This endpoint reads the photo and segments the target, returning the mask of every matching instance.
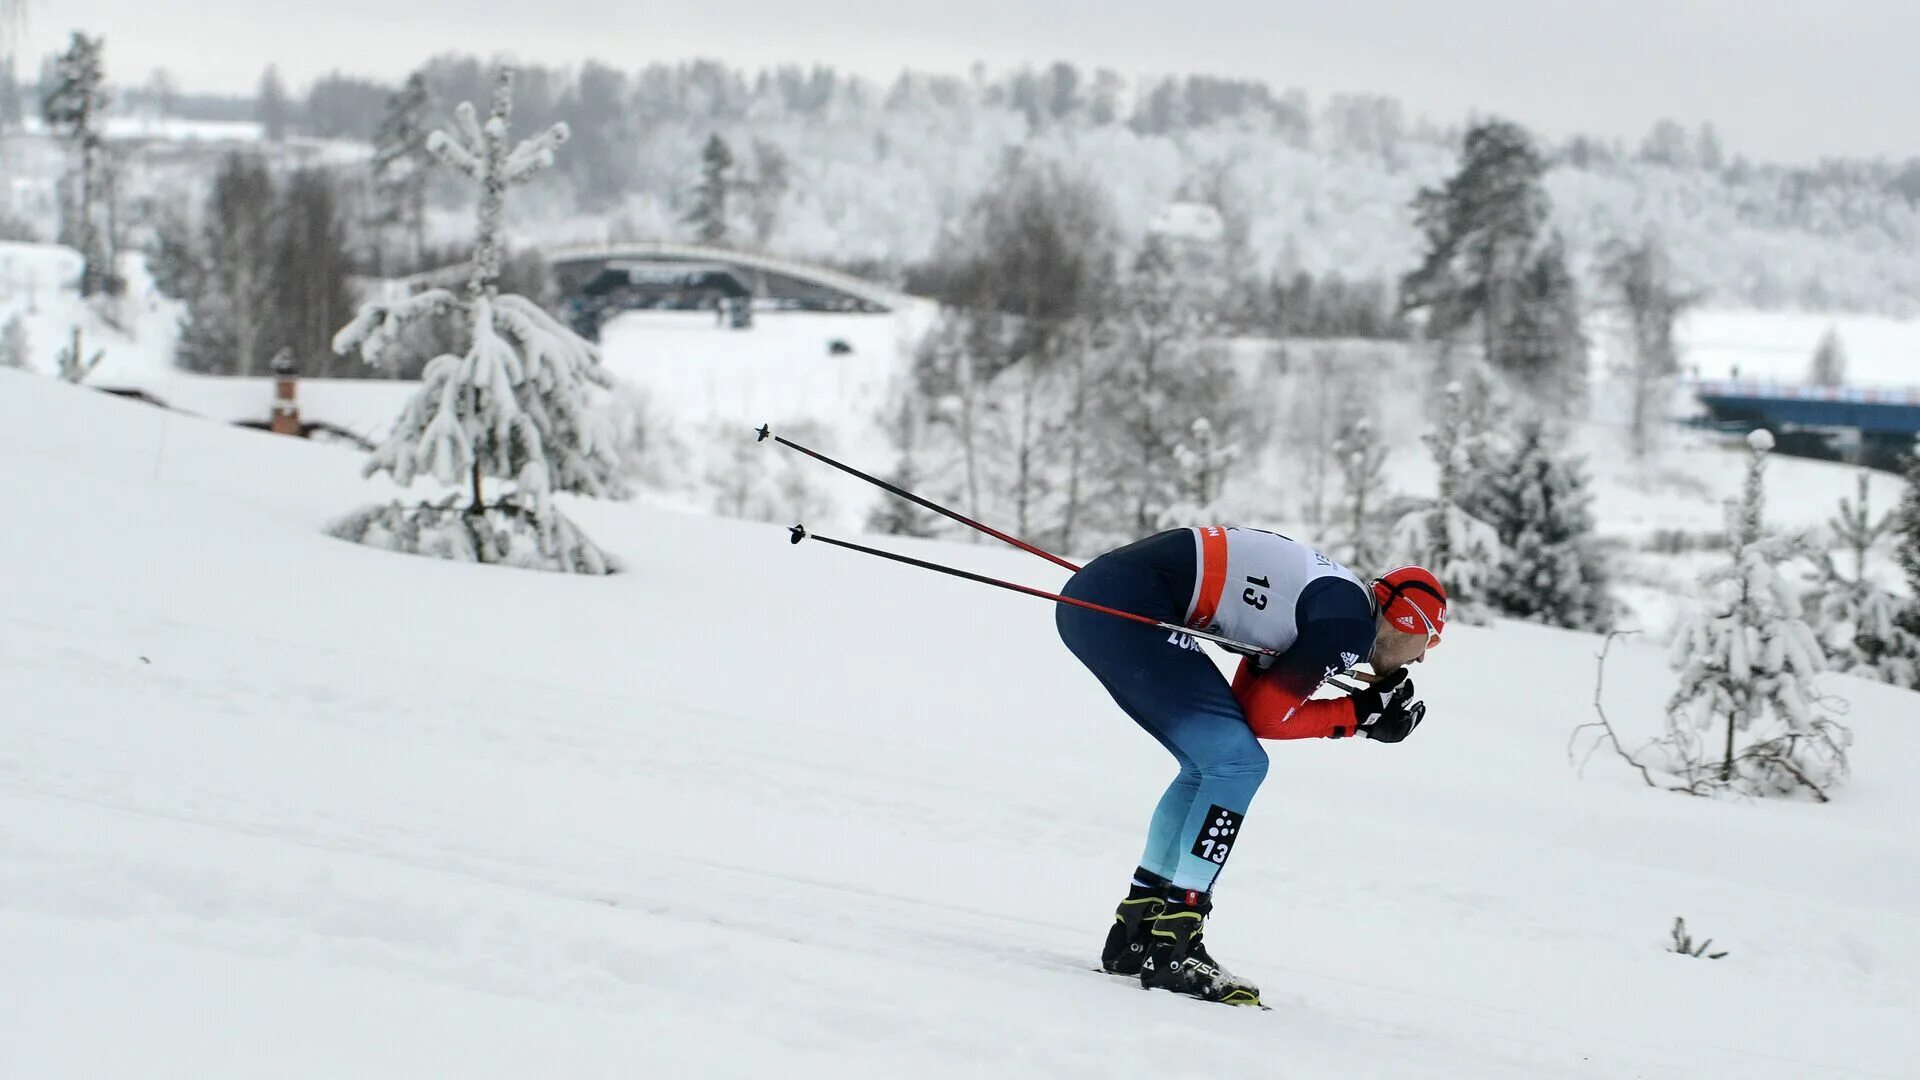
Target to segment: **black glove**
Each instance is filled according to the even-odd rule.
[[[1417,699],[1415,689],[1406,669],[1402,668],[1390,676],[1352,695],[1357,725],[1356,734],[1378,741],[1393,743],[1405,739],[1424,719],[1425,704]]]

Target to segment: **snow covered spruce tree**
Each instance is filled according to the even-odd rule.
[[[1790,792],[1803,786],[1821,802],[1846,773],[1850,731],[1827,716],[1811,680],[1827,666],[1822,647],[1802,615],[1801,598],[1781,571],[1783,563],[1810,554],[1804,536],[1769,531],[1763,522],[1765,458],[1774,443],[1769,432],[1758,429],[1749,438],[1752,454],[1741,499],[1728,505],[1729,560],[1702,575],[1703,605],[1679,628],[1669,657],[1681,683],[1669,703],[1667,734],[1661,741],[1669,768],[1695,794],[1729,790],[1756,795]]]
[[[1471,465],[1468,446],[1474,435],[1468,428],[1463,386],[1457,381],[1446,385],[1441,414],[1424,440],[1434,457],[1438,471],[1438,490],[1432,506],[1406,515],[1396,524],[1389,545],[1395,559],[1419,563],[1429,568],[1446,586],[1452,617],[1472,623],[1484,621],[1491,577],[1503,554],[1496,530],[1463,508],[1466,482]]]
[[[728,201],[730,191],[734,185],[731,174],[734,162],[730,147],[719,134],[713,133],[702,150],[701,179],[694,192],[694,203],[682,221],[692,228],[696,242],[708,245],[726,245],[731,235]]]
[[[1586,477],[1580,462],[1566,459],[1539,419],[1530,418],[1519,423],[1512,448],[1497,452],[1479,479],[1477,499],[1478,514],[1495,530],[1504,551],[1485,593],[1490,606],[1504,615],[1576,629],[1603,630],[1610,624],[1614,608],[1607,590],[1609,574],[1595,543]]]
[[[42,117],[48,129],[67,140],[74,148],[76,159],[65,192],[60,240],[79,251],[84,261],[78,289],[82,297],[119,293],[121,285],[115,273],[111,251],[112,231],[105,223],[105,144],[102,131],[108,96],[104,89],[103,37],[90,38],[74,30],[68,50],[53,59],[42,105]]]
[[[554,151],[568,136],[563,123],[515,146],[509,142],[512,73],[503,69],[496,78],[490,118],[482,126],[470,102],[457,108],[457,134],[437,131],[428,139],[428,150],[481,188],[472,270],[463,296],[435,288],[398,301],[369,303],[335,338],[334,348],[343,354],[356,349],[374,366],[395,365],[405,325],[423,317],[458,317],[466,329],[466,353],[440,355],[425,366],[422,389],[407,403],[390,437],[372,453],[366,473],[386,472],[404,486],[422,472],[447,486],[468,489],[411,509],[396,503],[358,512],[332,528],[335,535],[378,546],[445,557],[599,574],[617,567],[552,504],[556,491],[602,496],[620,494],[616,435],[596,410],[596,389],[611,386],[594,347],[526,298],[497,291],[503,253],[502,214],[505,191],[553,163]],[[483,483],[489,476],[512,486],[489,503]]]
[[[1428,243],[1420,265],[1401,279],[1402,307],[1426,312],[1425,336],[1442,344],[1441,363],[1448,364],[1451,345],[1477,329],[1481,356],[1490,367],[1517,381],[1544,405],[1562,409],[1584,392],[1586,344],[1581,328],[1579,300],[1563,239],[1550,229],[1551,209],[1543,180],[1549,164],[1526,129],[1505,120],[1488,120],[1472,125],[1463,138],[1460,168],[1439,188],[1422,188],[1414,202],[1415,221]]]
[[[1897,623],[1903,601],[1875,582],[1867,570],[1867,552],[1894,526],[1893,514],[1874,520],[1868,502],[1868,472],[1859,471],[1855,501],[1842,498],[1836,515],[1827,523],[1834,547],[1821,555],[1820,630],[1834,669],[1908,688],[1920,689],[1920,639]],[[1845,552],[1851,569],[1842,569],[1834,556]]]

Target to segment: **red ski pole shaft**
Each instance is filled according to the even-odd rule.
[[[1078,572],[1081,567],[1029,543],[976,521],[897,486],[771,432],[769,426],[764,424],[756,430],[757,441],[763,441],[771,437],[775,442],[877,486],[889,492],[1003,541],[1011,545],[1046,559],[1070,571]]]
[[[808,539],[956,577],[1060,603],[1066,604],[1209,641],[1239,652],[1278,656],[1278,650],[1254,645],[1157,619],[940,564],[847,541],[810,533],[801,524],[790,527],[790,542],[796,545]]]

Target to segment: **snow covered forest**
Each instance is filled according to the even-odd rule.
[[[1239,275],[1287,280],[1296,272],[1390,286],[1419,249],[1410,207],[1414,195],[1456,166],[1460,137],[1474,117],[1428,117],[1417,103],[1357,94],[1315,100],[1299,90],[1204,75],[1131,80],[1066,64],[955,76],[907,72],[885,86],[822,66],[749,71],[705,60],[627,70],[592,60],[574,68],[520,67],[519,113],[530,126],[566,122],[575,135],[570,153],[538,193],[522,239],[548,243],[687,236],[705,147],[716,135],[731,147],[736,191],[726,234],[731,242],[908,282],[959,240],[968,206],[997,181],[1010,153],[1101,187],[1122,240],[1137,244],[1168,204],[1187,200],[1216,208]],[[1636,146],[1578,136],[1544,148],[1554,215],[1582,279],[1596,271],[1604,244],[1654,234],[1667,240],[1679,279],[1717,305],[1913,314],[1920,304],[1920,161],[1832,161],[1806,168],[1757,162],[1721,142],[1708,120],[1660,121]],[[416,129],[441,123],[459,101],[485,99],[488,62],[446,54],[422,63],[417,84],[391,85],[339,73],[293,89],[269,69],[255,99],[211,99],[183,94],[163,71],[144,79],[110,78],[113,123],[130,136],[168,119],[247,124],[269,141],[346,146],[397,137],[395,101],[408,102]],[[33,82],[0,68],[0,129],[30,124],[50,69]],[[354,222],[404,215],[409,194],[374,193],[364,170],[340,170],[355,193]],[[364,235],[356,246],[374,263],[400,257]],[[435,245],[456,244],[461,232],[449,223],[428,233]],[[453,201],[458,190],[440,183],[430,190],[436,207]],[[8,235],[39,232],[16,218]],[[199,207],[159,206],[198,217]]]

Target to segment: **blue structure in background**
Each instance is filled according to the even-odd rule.
[[[1695,384],[1695,392],[1714,427],[1745,432],[1762,426],[1774,432],[1782,451],[1805,456],[1857,461],[1871,467],[1898,469],[1901,456],[1911,451],[1920,432],[1920,389],[1870,389],[1858,387],[1746,382],[1704,381]]]

